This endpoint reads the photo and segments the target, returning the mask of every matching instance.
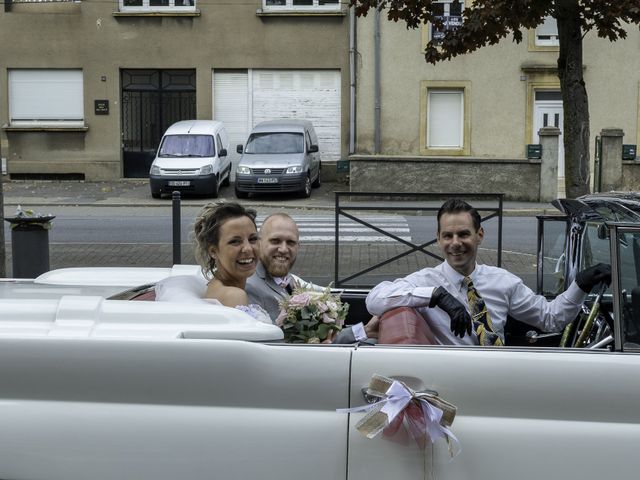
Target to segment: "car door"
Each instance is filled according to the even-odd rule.
[[[620,479],[637,475],[637,447],[640,443],[640,411],[637,400],[640,396],[640,356],[633,354],[566,349],[451,347],[385,347],[357,348],[353,356],[351,395],[352,407],[364,404],[361,390],[375,373],[403,380],[414,390],[431,389],[458,408],[451,430],[459,439],[462,451],[450,460],[445,442],[441,439],[423,452],[411,440],[405,444],[380,437],[368,439],[355,430],[355,425],[364,413],[350,414],[348,480],[362,480],[374,478],[505,479],[575,478],[600,480],[614,475]]]
[[[218,340],[127,341],[64,339],[0,339],[0,344],[0,478],[63,480],[131,478],[136,480],[215,479],[344,479],[346,475],[346,437],[348,416],[334,411],[348,404],[349,347],[269,345],[240,341]]]
[[[310,148],[314,143],[313,138],[307,129],[305,132],[305,140],[307,155],[310,167],[311,177],[312,181],[317,178],[317,175],[319,175],[320,162],[319,161],[319,152],[310,152]]]

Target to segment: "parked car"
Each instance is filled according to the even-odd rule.
[[[228,135],[222,122],[206,120],[184,120],[171,125],[163,135],[155,158],[151,166],[149,175],[150,181],[151,195],[155,198],[160,198],[162,194],[170,194],[174,191],[178,191],[210,196],[216,199],[221,186],[228,186],[230,182],[231,162],[227,154],[229,144]]]
[[[242,154],[236,171],[235,190],[237,198],[247,198],[250,193],[299,192],[302,197],[310,197],[312,187],[319,187],[321,182],[321,161],[316,132],[311,122],[304,120],[275,120],[262,122],[255,126],[249,136],[246,146],[238,145],[237,152]]]
[[[576,330],[588,330],[581,348],[571,339],[560,349],[561,336],[519,335],[517,324],[509,325],[506,347],[387,345],[367,346],[283,344],[280,329],[256,321],[241,312],[221,306],[181,303],[138,301],[153,292],[152,287],[133,288],[110,298],[80,295],[34,300],[0,299],[0,477],[61,480],[131,478],[146,480],[218,478],[317,479],[425,478],[456,479],[482,477],[486,471],[499,480],[567,477],[594,480],[615,476],[635,478],[635,453],[640,440],[640,359],[638,289],[640,282],[640,194],[606,195],[556,202],[563,215],[539,217],[539,288],[551,297],[563,289],[579,269],[599,261],[612,262],[612,286],[605,292],[590,329],[584,326],[589,316],[576,318]],[[398,379],[416,391],[430,390],[458,408],[452,428],[463,450],[452,460],[442,439],[422,451],[405,436],[365,438],[354,426],[366,413],[337,413],[336,409],[365,405],[369,399],[362,391],[375,373]],[[33,283],[35,287],[70,285],[88,280],[94,287],[127,281],[112,268],[106,275],[95,269],[50,272]],[[169,269],[134,269],[131,284],[153,282],[172,274],[197,274],[195,265]],[[357,306],[367,292],[345,292],[345,298]],[[584,305],[591,312],[597,292]],[[350,322],[364,319],[356,308]],[[553,341],[554,347],[541,347],[542,342]]]

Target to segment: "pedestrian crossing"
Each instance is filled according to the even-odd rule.
[[[313,216],[301,215],[291,215],[298,226],[300,234],[300,243],[317,242],[335,242],[335,215],[317,215]],[[341,216],[339,223],[340,242],[369,243],[375,242],[396,243],[394,239],[362,224]],[[364,221],[407,241],[412,241],[410,228],[405,217],[397,215],[388,215],[386,216],[365,216],[359,217]],[[265,217],[263,216],[256,219],[259,229]]]

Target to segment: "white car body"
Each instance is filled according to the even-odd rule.
[[[107,300],[99,296],[65,295],[58,299],[32,300],[26,309],[23,300],[0,299],[0,479],[191,479],[212,478],[319,479],[424,478],[425,472],[441,479],[481,478],[532,479],[564,476],[598,480],[613,472],[622,477],[632,477],[636,470],[634,455],[640,436],[640,417],[638,413],[640,355],[576,349],[385,346],[291,345],[281,343],[281,329],[256,321],[236,309],[200,304]],[[335,409],[365,404],[361,390],[375,373],[400,379],[415,390],[431,389],[459,408],[452,429],[463,449],[452,461],[442,440],[422,452],[412,441],[403,444],[380,437],[369,441],[353,427],[364,413],[342,414]],[[38,282],[69,284],[73,276],[101,279],[104,288],[113,278],[124,284],[124,271],[96,269],[51,272]],[[141,269],[134,281],[149,280],[171,273],[170,269]]]
[[[291,345],[283,343],[280,328],[259,322],[235,309],[198,303],[128,301],[62,293],[79,280],[99,289],[153,282],[173,274],[197,274],[197,268],[116,270],[97,269],[54,271],[34,281],[33,288],[59,290],[44,300],[0,298],[0,478],[39,480],[133,479],[137,480],[262,479],[349,480],[438,478],[454,480],[484,478],[500,480],[636,478],[635,456],[640,440],[640,360],[638,292],[631,292],[632,303],[624,302],[640,275],[640,223],[622,225],[608,224],[605,232],[590,216],[582,233],[576,222],[570,233],[584,242],[576,248],[609,255],[604,243],[611,242],[612,282],[608,303],[613,315],[613,335],[606,330],[593,348],[410,346]],[[365,413],[340,413],[335,410],[366,405],[362,391],[375,373],[400,380],[415,391],[430,389],[458,408],[451,430],[460,442],[461,452],[451,460],[443,439],[422,450],[405,434],[367,439],[354,428]],[[558,269],[556,257],[547,262]]]

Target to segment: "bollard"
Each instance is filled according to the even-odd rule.
[[[181,263],[181,217],[180,213],[181,199],[181,195],[179,191],[174,191],[172,194],[172,214],[173,236],[173,264],[176,265]]]
[[[51,227],[51,221],[56,217],[51,215],[41,216],[30,216],[18,215],[14,217],[6,217],[5,220],[10,223],[12,250],[12,277],[17,278],[34,278],[50,270],[48,232]]]

